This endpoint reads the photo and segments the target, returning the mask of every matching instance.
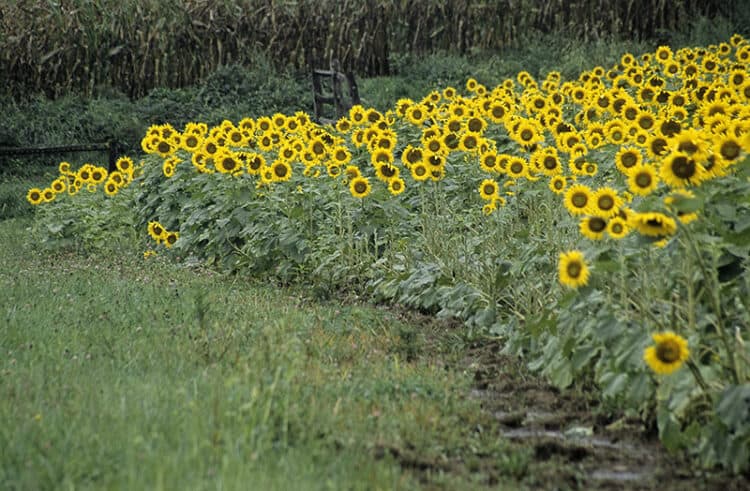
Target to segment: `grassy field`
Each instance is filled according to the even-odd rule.
[[[12,489],[415,489],[421,481],[450,488],[475,486],[487,481],[488,474],[468,468],[465,457],[473,453],[488,456],[511,476],[523,476],[529,452],[512,448],[491,432],[477,432],[477,427],[491,427],[477,400],[466,397],[472,381],[468,372],[455,368],[465,346],[459,336],[445,326],[419,325],[392,312],[351,302],[313,303],[302,292],[224,278],[204,271],[189,271],[151,257],[146,264],[135,250],[104,257],[42,254],[25,242],[26,220],[0,221],[0,303],[2,307],[0,401],[1,488]]]

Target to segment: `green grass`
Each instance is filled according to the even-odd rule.
[[[95,257],[39,254],[25,240],[26,220],[0,221],[0,349],[3,355],[0,364],[0,489],[414,489],[425,483],[428,487],[474,488],[488,477],[465,461],[476,452],[491,457],[496,468],[517,476],[524,474],[526,454],[514,451],[490,432],[475,432],[477,426],[489,427],[477,401],[466,397],[472,380],[463,370],[454,369],[461,355],[462,341],[444,329],[414,325],[389,310],[337,302],[324,305],[307,300],[303,292],[233,280],[207,272],[187,270],[153,257],[146,262],[136,250]]]

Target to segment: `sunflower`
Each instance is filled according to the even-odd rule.
[[[224,150],[216,154],[213,159],[215,168],[221,173],[226,174],[234,174],[242,171],[242,164],[236,153]]]
[[[548,176],[553,176],[563,173],[562,165],[556,150],[553,146],[548,148],[541,157],[539,163],[541,172]]]
[[[493,122],[497,124],[502,123],[505,121],[509,114],[507,103],[503,101],[493,101],[486,112],[487,117]]]
[[[495,172],[499,172],[498,167],[498,156],[497,152],[493,150],[488,150],[490,151],[485,152],[480,155],[480,168],[484,171],[490,173]]]
[[[351,193],[354,197],[362,199],[370,194],[371,190],[371,186],[368,179],[365,177],[360,176],[351,180],[349,187]]]
[[[148,232],[152,239],[159,243],[165,238],[166,232],[165,228],[157,221],[152,221],[148,223],[147,228]]]
[[[588,284],[589,270],[582,252],[576,250],[560,253],[558,267],[559,281],[564,285],[573,288],[577,288]]]
[[[61,177],[56,179],[52,182],[50,186],[55,193],[57,194],[65,192],[67,187],[67,180],[65,177]]]
[[[669,147],[669,141],[663,136],[657,134],[653,134],[648,140],[646,144],[646,150],[649,157],[653,159],[657,159],[662,157],[668,153]]]
[[[273,182],[281,182],[288,181],[292,176],[292,168],[290,164],[286,161],[280,159],[276,159],[271,165],[272,177]]]
[[[115,182],[110,179],[105,183],[104,187],[104,191],[106,195],[111,197],[116,195],[119,190],[118,186]]]
[[[607,224],[607,232],[610,237],[617,240],[621,239],[628,234],[630,230],[628,224],[626,220],[618,216],[611,218]]]
[[[416,126],[420,126],[424,123],[428,116],[427,109],[421,104],[414,104],[406,109],[406,119],[411,123]]]
[[[550,180],[548,186],[550,190],[556,194],[560,194],[564,193],[567,185],[567,179],[562,175],[554,175]]]
[[[430,178],[430,171],[427,165],[423,162],[419,162],[412,165],[410,170],[413,178],[417,181],[424,181]]]
[[[646,131],[650,131],[656,123],[656,119],[652,113],[648,111],[641,111],[637,117],[635,122],[638,127]]]
[[[673,151],[663,159],[660,169],[660,177],[669,187],[682,188],[688,185],[697,185],[705,179],[705,172],[702,166],[698,163],[686,153],[681,151]]]
[[[632,216],[631,223],[642,235],[654,237],[662,237],[672,235],[677,231],[677,225],[674,219],[664,214],[656,212],[647,212],[645,213],[637,213]]]
[[[338,165],[347,165],[351,160],[351,152],[344,146],[337,146],[332,149],[331,154],[331,160]]]
[[[402,153],[401,159],[405,166],[408,168],[417,163],[422,161],[424,156],[423,151],[421,147],[414,147],[408,144]]]
[[[593,192],[588,186],[581,184],[576,184],[567,189],[564,196],[564,207],[573,215],[581,215],[586,214],[591,203]]]
[[[655,344],[646,348],[643,356],[644,360],[655,373],[661,375],[669,375],[677,370],[688,360],[689,356],[688,341],[681,336],[670,331],[652,334],[652,338]]]
[[[665,63],[671,60],[673,55],[670,46],[659,46],[654,54],[657,61],[661,63]]]
[[[461,135],[459,139],[459,150],[466,152],[472,152],[476,151],[479,145],[481,137],[480,137],[479,133],[471,132],[472,131],[467,131]]]
[[[164,160],[162,167],[162,173],[166,178],[170,178],[174,175],[176,167],[173,158],[169,158]]]
[[[529,178],[528,165],[526,160],[521,157],[511,157],[509,160],[505,169],[506,174],[512,179],[524,177]]]
[[[167,248],[171,248],[177,241],[179,238],[179,233],[175,231],[170,231],[165,233],[165,235],[163,240],[164,244]]]
[[[740,139],[731,134],[724,134],[715,139],[713,150],[714,155],[719,156],[722,162],[729,164],[735,163],[742,153],[742,147]]]
[[[43,202],[47,203],[51,202],[55,200],[56,196],[55,192],[50,188],[46,188],[41,191],[41,193]],[[94,187],[94,191],[96,190],[96,186],[92,184],[93,185],[88,185]]]
[[[637,164],[629,169],[627,175],[628,189],[635,194],[642,196],[645,196],[650,194],[657,189],[659,181],[656,170],[653,166],[646,164]]]
[[[480,195],[483,200],[491,200],[499,196],[499,185],[495,180],[491,179],[484,179],[481,183],[479,187],[479,191]]]
[[[30,204],[36,206],[44,202],[44,198],[42,190],[38,188],[31,188],[27,193],[26,198]]]
[[[91,171],[91,179],[90,179],[93,184],[100,184],[104,182],[108,175],[108,170],[103,167],[94,167]]]
[[[603,239],[605,231],[606,231],[608,224],[607,220],[601,217],[593,216],[588,216],[581,219],[579,223],[579,232],[584,236],[592,240],[599,240]]]
[[[520,120],[514,132],[513,130],[510,136],[519,144],[523,146],[528,146],[536,143],[540,143],[545,139],[538,124],[534,124],[529,120]]]
[[[428,138],[423,141],[423,146],[425,150],[432,154],[447,154],[448,149],[443,142],[440,135],[433,135],[432,137]]]
[[[405,188],[405,183],[403,179],[399,177],[397,177],[390,180],[388,184],[388,191],[392,194],[390,195],[396,196],[404,192]]]
[[[623,203],[623,198],[618,195],[615,189],[608,187],[603,187],[596,190],[591,197],[591,203],[588,212],[592,215],[606,219],[616,215]]]
[[[253,175],[257,175],[265,168],[266,164],[266,160],[264,156],[260,154],[256,153],[247,153],[242,159],[246,161],[246,169],[247,173]]]

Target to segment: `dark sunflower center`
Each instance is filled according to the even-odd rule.
[[[491,184],[486,184],[483,189],[485,195],[493,195],[495,192],[495,186]]]
[[[622,166],[626,168],[630,168],[636,164],[638,159],[637,158],[636,154],[635,154],[631,152],[627,152],[623,154],[622,155],[620,159]]]
[[[579,208],[583,208],[587,205],[588,201],[588,197],[586,194],[582,193],[578,192],[580,193],[576,193],[571,197],[571,201],[574,207]]]
[[[486,157],[485,156],[484,162],[485,166],[491,168],[495,167],[496,163],[496,159],[495,156],[491,155]]]
[[[680,356],[680,347],[675,341],[669,340],[657,344],[656,349],[656,355],[658,359],[662,362],[667,364],[674,363],[679,360]]]
[[[425,175],[427,173],[427,169],[423,166],[416,166],[414,170],[415,174],[420,177]]]
[[[552,170],[558,167],[558,160],[551,156],[546,156],[543,162],[544,167],[549,170]]]
[[[235,161],[231,158],[227,158],[223,160],[223,166],[227,171],[231,171],[235,169],[237,165]]]
[[[576,261],[572,261],[567,264],[566,271],[569,276],[574,279],[579,277],[582,271],[582,267],[580,263]]]
[[[172,245],[176,242],[177,238],[174,234],[171,234],[167,236],[167,242],[171,245]]]
[[[505,109],[501,106],[494,106],[492,109],[492,113],[493,117],[497,119],[501,119],[504,117],[505,113]]]
[[[510,169],[513,174],[518,174],[522,172],[523,172],[523,164],[516,162],[512,164],[511,163]]]
[[[601,210],[607,211],[613,208],[615,204],[615,200],[610,196],[606,195],[598,198],[597,205]]]
[[[722,144],[720,148],[720,152],[723,158],[727,160],[735,160],[739,156],[740,152],[740,147],[736,142],[732,141],[727,141]]]
[[[283,165],[278,165],[274,167],[274,173],[277,177],[282,178],[286,176],[288,172],[287,166]]]
[[[695,175],[697,169],[694,161],[683,156],[678,156],[673,159],[671,164],[671,168],[674,174],[678,177],[682,179],[688,179]]]
[[[560,180],[556,180],[553,184],[554,188],[558,190],[562,189],[564,186],[564,181]]]
[[[611,232],[616,235],[617,235],[621,234],[624,230],[623,225],[620,223],[613,223],[611,227]]]
[[[651,144],[651,149],[654,155],[660,155],[664,153],[667,147],[667,140],[660,138],[656,138],[658,139],[653,140]]]
[[[161,153],[167,153],[171,150],[171,145],[167,142],[163,141],[160,141],[157,147],[158,151]]]
[[[642,129],[647,130],[653,127],[654,123],[653,119],[649,117],[642,117],[639,121],[639,125]]]
[[[607,225],[605,220],[599,217],[593,217],[588,221],[588,226],[591,231],[597,233],[601,232],[605,230]]]
[[[381,170],[382,174],[387,178],[393,177],[395,175],[396,171],[395,167],[388,165],[382,165]]]
[[[189,148],[193,148],[197,146],[198,142],[197,138],[193,136],[189,136],[186,140],[186,144]]]
[[[533,133],[530,129],[525,129],[521,131],[520,136],[523,141],[530,141],[533,137]]]
[[[367,188],[367,186],[365,182],[360,181],[356,183],[355,182],[354,188],[356,193],[358,194],[362,194],[366,192]]]
[[[473,118],[469,120],[468,125],[469,130],[475,132],[479,132],[482,128],[482,121],[477,118]]]
[[[635,180],[636,185],[641,188],[647,188],[652,184],[653,180],[652,176],[648,172],[643,172],[636,175]]]
[[[638,112],[635,108],[629,108],[625,111],[624,115],[626,119],[630,120],[634,120],[637,116]]]
[[[464,139],[464,146],[469,149],[475,148],[477,144],[476,138],[472,136],[469,136]]]
[[[313,145],[312,149],[313,151],[316,155],[320,155],[324,153],[325,149],[325,148],[323,144],[319,142],[315,142]]]

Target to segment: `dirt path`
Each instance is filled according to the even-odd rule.
[[[532,462],[520,484],[532,489],[641,490],[707,490],[720,489],[726,491],[750,489],[750,479],[702,473],[677,456],[669,455],[661,445],[654,430],[648,430],[641,422],[596,416],[595,400],[573,391],[562,392],[529,373],[518,359],[500,354],[501,346],[496,343],[484,343],[470,348],[466,358],[467,365],[474,371],[476,384],[470,396],[480,399],[483,407],[499,424],[499,433],[513,442],[534,449]]]

